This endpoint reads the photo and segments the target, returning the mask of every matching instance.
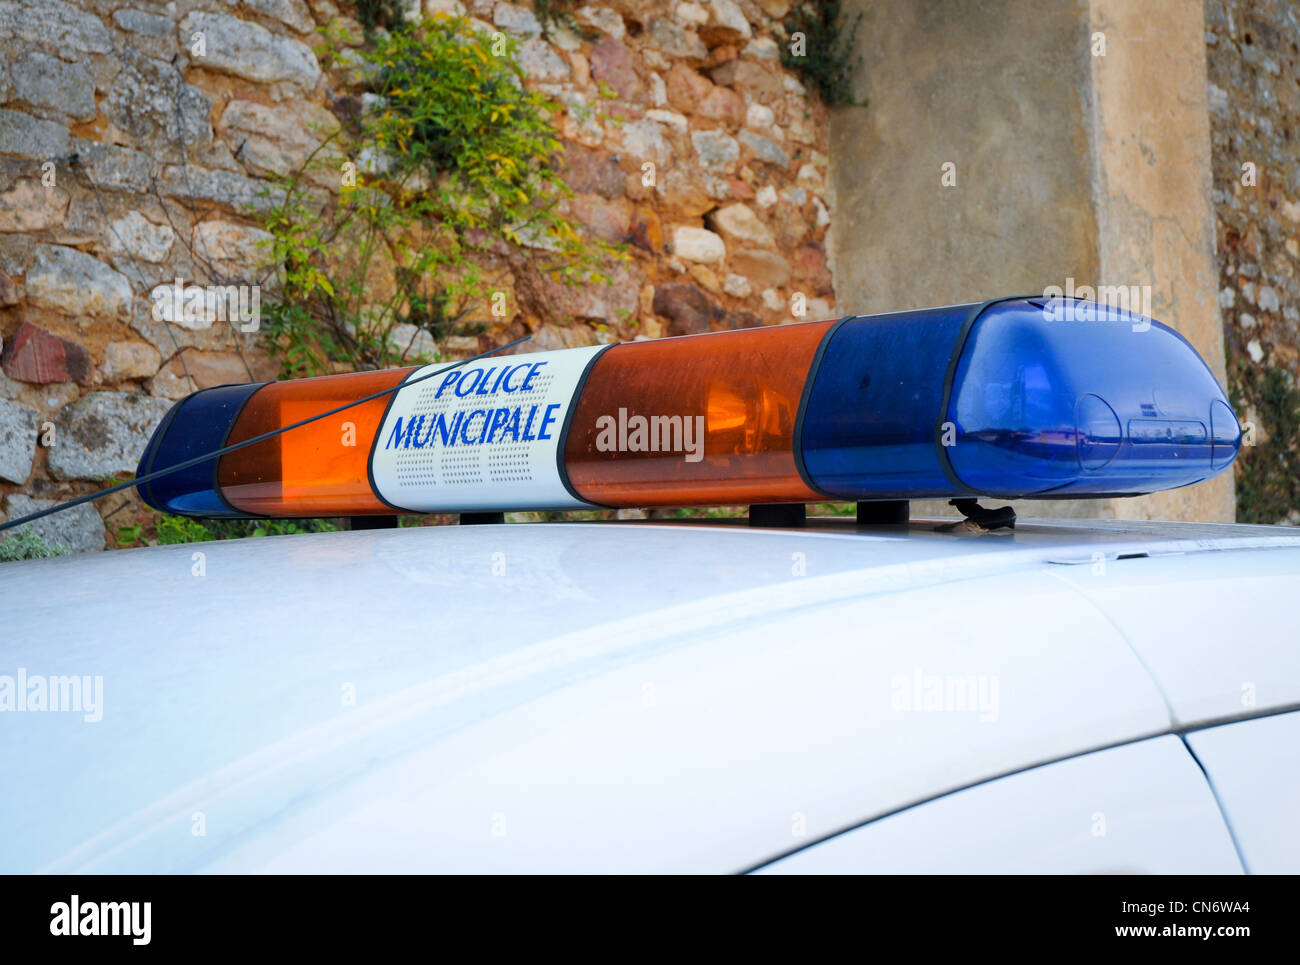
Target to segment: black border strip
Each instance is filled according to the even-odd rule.
[[[425,515],[414,510],[400,507],[386,499],[379,491],[373,475],[373,459],[377,449],[378,440],[381,436],[393,404],[409,380],[427,366],[414,366],[389,394],[387,402],[372,441],[366,464],[368,483],[376,499],[400,514],[417,515]],[[430,368],[444,363],[427,363]]]
[[[573,391],[568,409],[557,440],[556,461],[557,470],[561,483],[572,498],[590,507],[600,509],[614,509],[614,507],[592,502],[582,497],[575,489],[570,482],[564,458],[568,435],[584,388],[596,362],[610,350],[620,346],[628,346],[636,343],[613,343],[604,346],[591,357],[580,376]]]
[[[166,434],[178,413],[199,392],[195,392],[174,403],[156,429],[147,447],[148,463],[144,466],[137,466],[137,476],[147,476],[152,473],[158,451]],[[142,487],[135,487],[148,506],[159,511],[166,511],[159,508],[150,481]]]
[[[941,404],[934,424],[934,439],[939,465],[948,481],[963,494],[977,497],[997,494],[990,494],[969,487],[958,478],[951,464],[947,450],[942,444],[942,429],[949,406],[955,371],[964,351],[970,333],[978,319],[992,306],[1008,302],[1020,301],[1044,297],[1040,294],[995,297],[979,304],[968,314],[957,336],[945,375]],[[998,498],[1021,498],[1008,496]]]
[[[228,444],[230,434],[248,402],[260,389],[269,383],[258,383],[227,383],[196,390],[175,403],[158,426],[147,449],[148,461],[139,475],[152,475],[163,440],[182,410],[200,395],[226,388],[233,388],[254,385],[255,389],[247,394],[223,431],[220,449]],[[211,486],[218,499],[235,517],[268,518],[251,515],[231,505],[222,492],[217,480],[217,468],[220,461],[219,456],[213,460],[213,466]],[[193,518],[212,518],[206,514],[195,516],[160,507],[151,481],[144,485],[141,495],[149,506],[161,512]],[[157,447],[152,444],[155,438],[158,443]]]
[[[803,456],[803,431],[806,412],[816,377],[819,372],[825,353],[832,339],[845,324],[855,319],[870,317],[859,315],[847,315],[836,320],[822,337],[811,361],[798,407],[792,434],[792,450],[796,469],[806,487],[831,501],[843,501],[842,499],[815,484],[806,468]]]

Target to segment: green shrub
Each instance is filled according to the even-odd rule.
[[[158,518],[155,526],[157,541],[160,545],[168,545],[207,541],[217,538],[203,521],[185,517],[168,515]]]
[[[130,548],[139,545],[144,545],[142,537],[142,524],[137,523],[135,524],[120,526],[117,531],[117,544],[118,548]]]
[[[805,0],[792,7],[783,25],[788,40],[781,48],[781,60],[783,65],[796,71],[818,94],[826,105],[860,105],[866,103],[854,100],[852,88],[853,73],[860,61],[852,53],[862,14],[849,19],[842,11],[843,4],[838,0]],[[803,54],[796,54],[791,48],[791,38],[800,33],[804,39]]]
[[[319,147],[298,172],[276,184],[262,220],[272,237],[267,248],[279,295],[263,309],[286,376],[317,375],[341,369],[378,369],[430,358],[413,357],[407,345],[396,344],[394,328],[403,322],[429,334],[437,345],[449,335],[473,335],[483,331],[494,288],[507,271],[503,258],[527,264],[570,285],[605,279],[600,265],[624,256],[622,248],[584,239],[577,225],[558,211],[558,203],[571,194],[556,168],[560,147],[549,118],[556,106],[540,93],[525,89],[514,38],[475,31],[466,18],[438,16],[373,37],[359,68],[355,102],[368,107]],[[314,187],[307,174],[326,171],[340,178],[338,195]],[[320,51],[327,63],[341,55],[341,48],[327,46]]]
[[[161,545],[166,545],[230,539],[337,531],[341,528],[338,523],[328,519],[196,519],[178,516],[161,516],[156,523],[157,542]]]
[[[597,32],[582,27],[575,18],[573,10],[574,0],[534,0],[534,10],[545,34],[550,37],[557,28],[565,28],[578,37],[588,40],[595,40],[599,36]]]
[[[25,527],[10,535],[0,539],[0,562],[9,562],[66,555],[70,553],[70,548],[61,543],[50,544],[40,535],[29,527]]]
[[[358,16],[367,34],[371,35],[377,29],[391,30],[398,29],[404,24],[405,0],[357,0],[356,5]]]
[[[1235,465],[1237,521],[1247,523],[1277,523],[1287,521],[1289,514],[1300,507],[1300,392],[1287,372],[1274,368],[1261,368],[1246,360],[1229,358],[1229,382],[1233,407],[1242,419],[1248,408],[1253,410],[1260,423],[1255,431],[1265,439],[1254,446],[1243,445]]]

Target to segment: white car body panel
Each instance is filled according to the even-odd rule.
[[[1053,666],[1071,677],[1067,687],[1031,656],[1042,643],[1036,623],[1070,605],[1069,595],[1048,579],[1014,581],[1024,610],[1002,620],[998,640],[952,626],[941,607],[977,613],[991,580],[936,588],[893,595],[869,604],[843,603],[766,617],[740,629],[642,640],[642,647],[666,650],[574,683],[508,715],[450,736],[431,749],[360,782],[356,806],[287,853],[273,834],[278,856],[265,870],[309,871],[421,862],[437,871],[737,871],[755,860],[854,823],[862,813],[876,813],[1014,768],[1158,730],[1168,721],[1162,703],[1121,639],[1098,617],[1080,619],[1055,634]],[[997,719],[981,722],[979,712],[898,712],[892,708],[891,680],[919,666],[1001,679]],[[572,638],[543,645],[548,652],[596,642]],[[494,819],[505,823],[504,841],[491,837]]]
[[[1226,577],[1251,553],[1299,588],[1300,537],[1279,528],[1117,524],[1021,526],[1013,534],[973,537],[934,533],[932,524],[893,530],[819,521],[802,530],[760,530],[728,525],[534,524],[369,531],[185,545],[5,565],[0,570],[0,673],[104,674],[104,719],[91,725],[70,714],[3,714],[0,765],[7,786],[0,812],[12,834],[0,871],[491,870],[739,871],[827,835],[990,778],[1177,728],[1146,639],[1129,639],[1071,561],[1102,553],[1117,587],[1137,579],[1158,553],[1182,553]],[[1253,672],[1281,682],[1270,700],[1300,704],[1288,610],[1277,607],[1257,620]],[[898,694],[932,678],[997,682],[996,709],[901,710]],[[1218,672],[1187,676],[1181,698],[1203,715],[1224,702]],[[1235,641],[1185,628],[1188,659],[1219,661]],[[1187,603],[1180,593],[1156,592],[1151,605],[1173,612]],[[1153,558],[1112,561],[1134,551]]]
[[[1247,870],[1254,874],[1296,874],[1300,866],[1300,712],[1291,712],[1192,732],[1186,739],[1204,768],[1233,830]]]
[[[1244,871],[1222,815],[1197,763],[1177,736],[1168,735],[1092,753],[1014,774],[916,806],[815,845],[759,870],[764,874],[927,873],[986,874],[1240,874]]]
[[[1218,554],[1175,554],[1109,564],[1126,570],[1121,580],[1091,576],[1091,566],[1063,567],[1061,573],[1108,616],[1133,645],[1167,697],[1177,726],[1187,728],[1230,717],[1274,711],[1296,706],[1300,686],[1300,555],[1266,550],[1241,550],[1232,554],[1229,568]]]

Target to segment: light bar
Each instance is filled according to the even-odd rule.
[[[142,476],[396,386],[391,394],[145,484],[140,496],[155,509],[190,516],[281,517],[888,500],[920,498],[1077,498],[1136,495],[1198,483],[1227,469],[1240,446],[1240,427],[1219,384],[1192,347],[1176,331],[1142,316],[1089,303],[1016,298],[977,304],[484,359],[405,387],[437,366],[204,389],[176,403],[155,432],[137,470]]]

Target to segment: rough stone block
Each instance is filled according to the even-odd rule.
[[[0,400],[0,478],[19,484],[25,483],[32,470],[36,443],[38,413],[34,410],[15,402]]]
[[[29,529],[36,532],[51,546],[64,545],[73,553],[99,551],[105,548],[106,540],[103,522],[92,504],[83,505],[48,516],[19,528],[17,533]],[[5,501],[7,515],[10,520],[53,506],[59,501],[46,499],[36,499],[20,494],[14,494],[7,497]]]
[[[38,245],[34,250],[31,264],[27,271],[26,284],[29,303],[71,316],[121,317],[129,314],[132,302],[132,290],[127,278],[95,258],[70,247],[51,245]]]
[[[49,451],[50,474],[59,479],[98,479],[106,475],[134,471],[152,433],[172,404],[169,400],[134,393],[104,391],[89,393],[62,411],[58,417],[56,443]]]

